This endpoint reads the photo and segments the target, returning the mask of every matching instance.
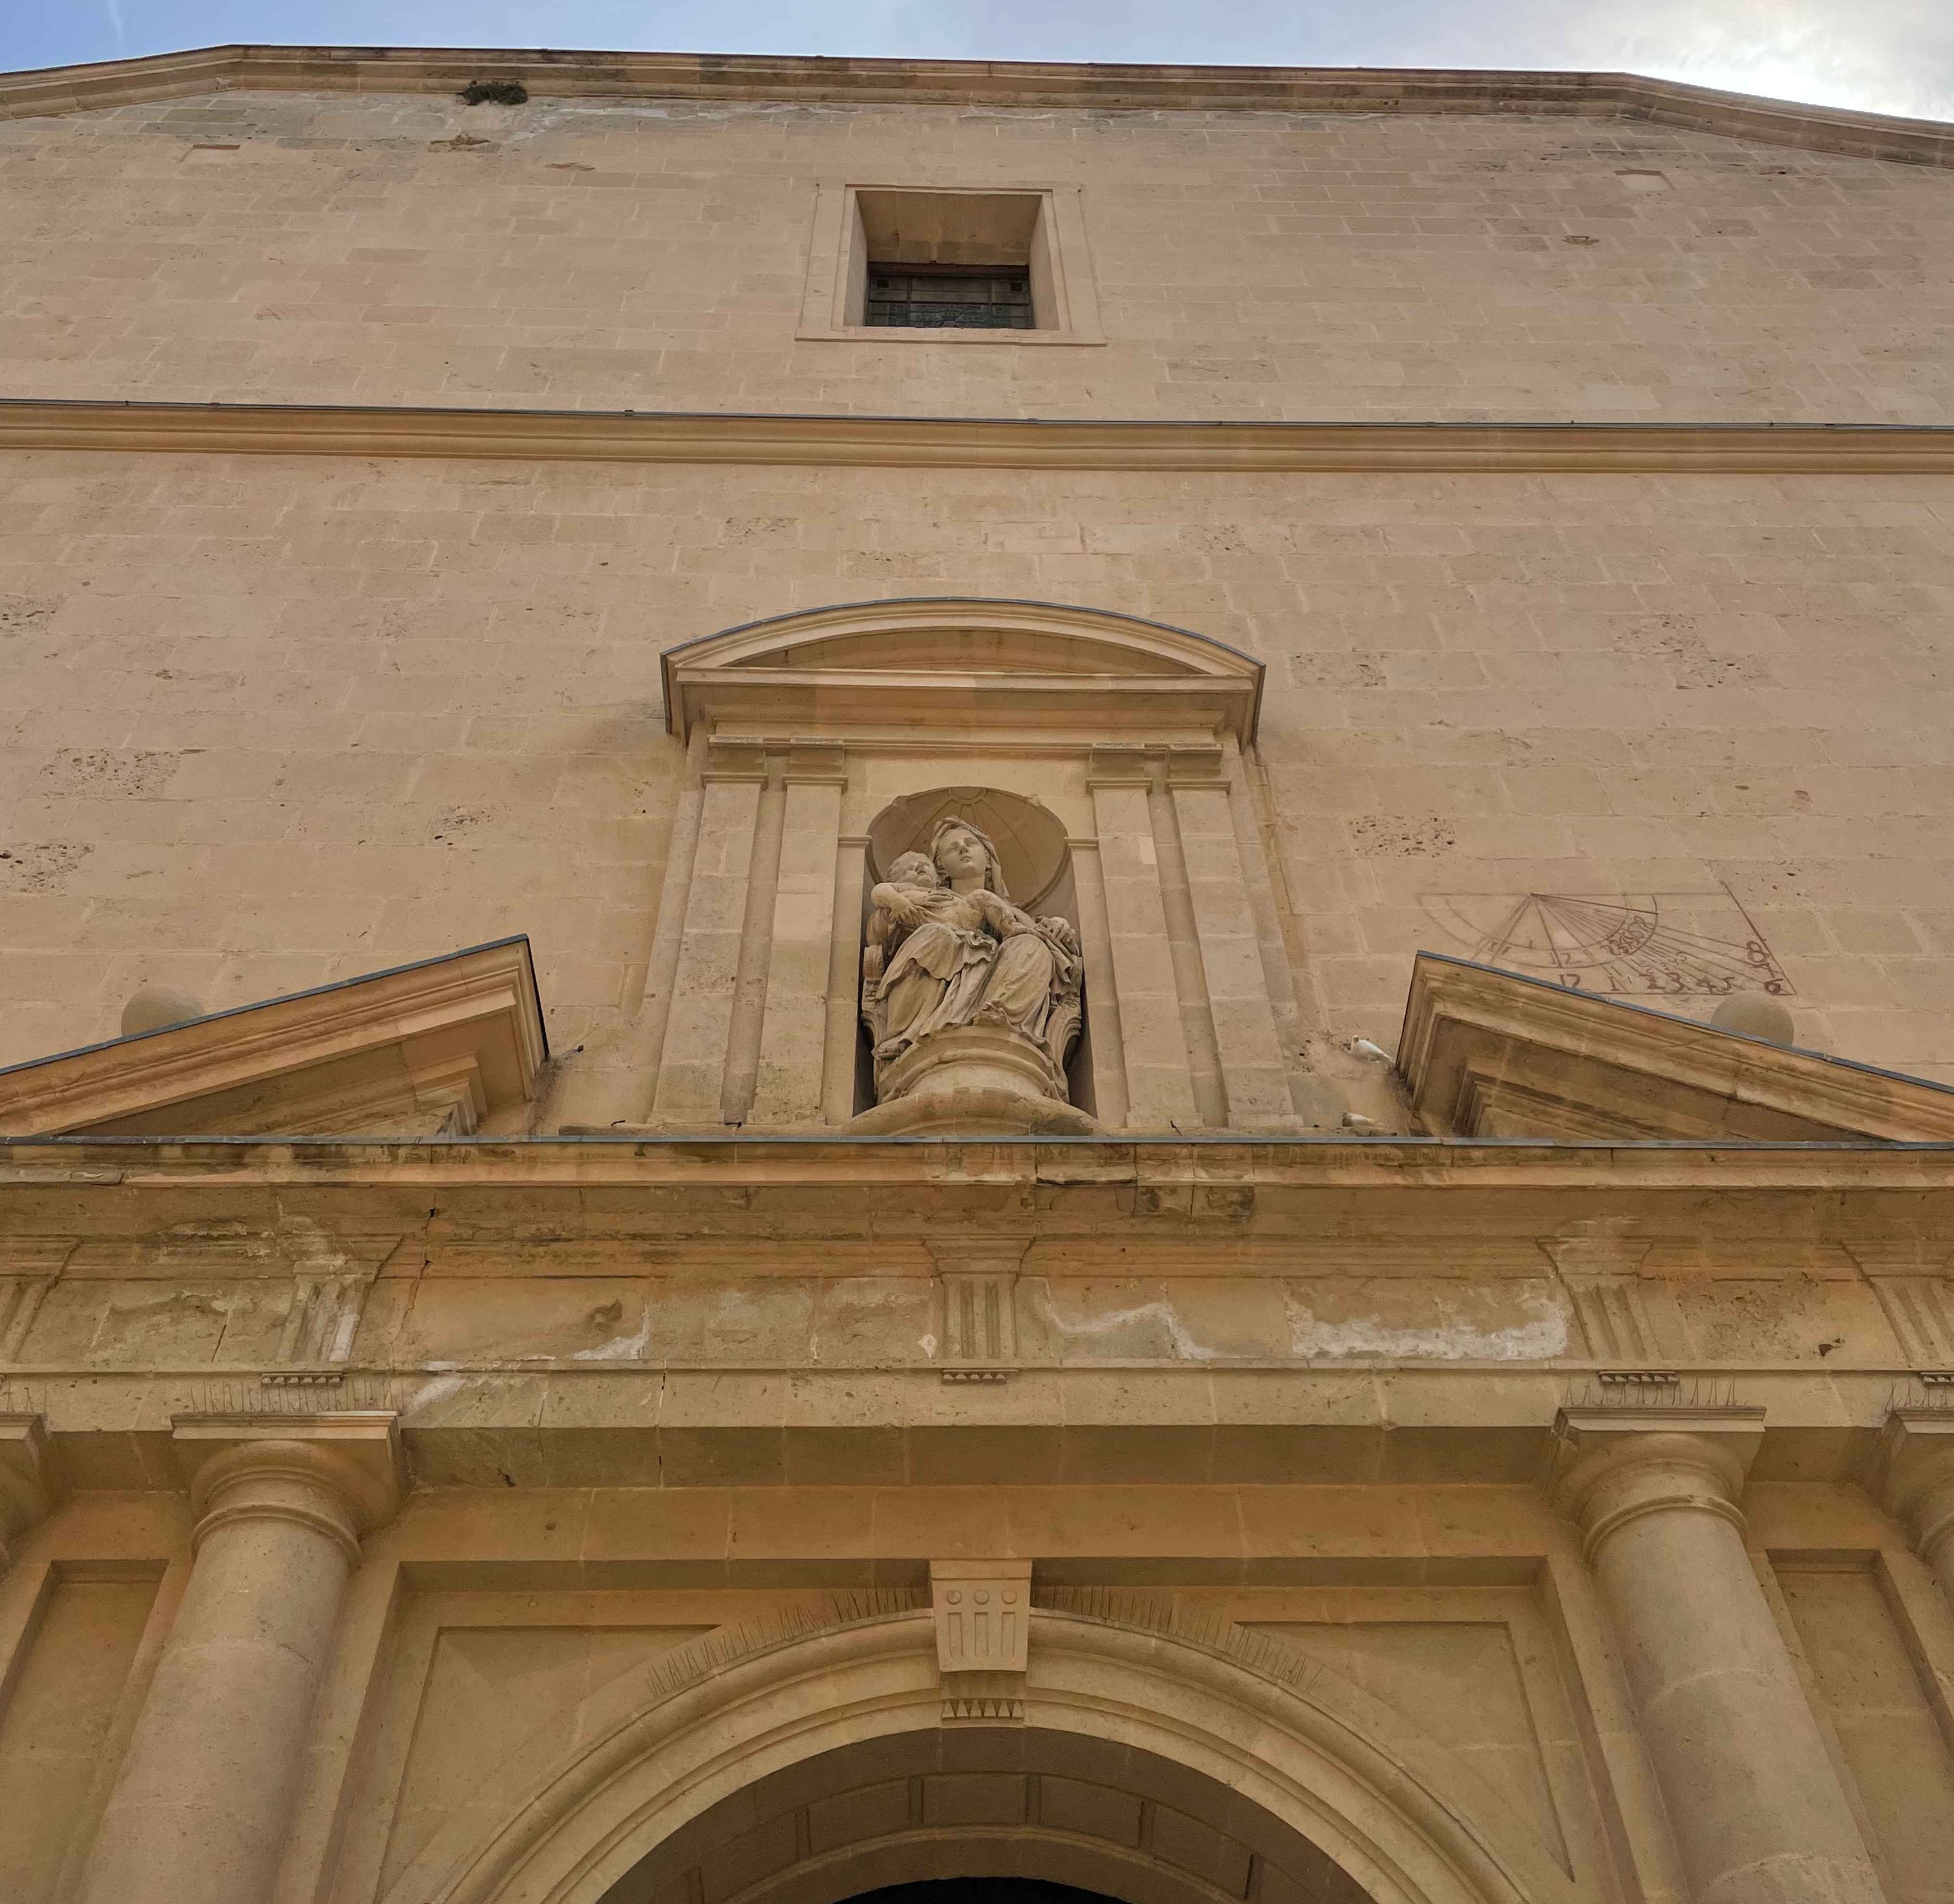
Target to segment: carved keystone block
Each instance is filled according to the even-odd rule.
[[[931,1567],[932,1604],[945,1724],[1022,1722],[1028,1654],[1031,1564],[1029,1561],[932,1561]]]

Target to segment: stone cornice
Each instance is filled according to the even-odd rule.
[[[579,51],[231,45],[121,61],[0,74],[0,118],[54,114],[219,90],[449,93],[483,76],[520,79],[538,97],[802,100],[830,103],[979,105],[1106,111],[1256,111],[1303,113],[1545,114],[1646,121],[1809,149],[1945,166],[1954,164],[1954,125],[1772,100],[1621,73],[1053,64]]]
[[[1560,1130],[1584,1134],[1720,1140],[1760,1137],[1827,1142],[1845,1135],[1882,1140],[1954,1141],[1954,1091],[1930,1081],[1755,1039],[1643,1005],[1437,954],[1417,955],[1398,1052],[1422,1129],[1468,1135],[1484,1128],[1526,1129],[1525,1124],[1481,1125],[1477,1109],[1514,1086],[1552,1111]]]
[[[222,1129],[240,1091],[253,1093],[256,1128],[306,1128],[301,1120],[338,1116],[339,1129],[360,1129],[379,1119],[410,1118],[418,1109],[448,1109],[467,1131],[490,1112],[523,1103],[548,1052],[529,943],[520,936],[0,1070],[0,1131],[46,1133],[98,1128],[146,1116],[181,1117],[190,1130]]]
[[[1954,426],[1864,424],[1233,422],[948,418],[89,401],[0,398],[0,450],[466,458],[664,463],[1308,473],[1383,472],[1954,474]]]
[[[227,1197],[303,1186],[339,1189],[438,1187],[506,1194],[520,1189],[659,1188],[718,1197],[727,1188],[830,1188],[851,1197],[871,1188],[1076,1187],[1086,1190],[1134,1184],[1299,1190],[1586,1189],[1606,1184],[1623,1190],[1942,1193],[1954,1190],[1954,1143],[1805,1143],[1220,1137],[1173,1139],[991,1137],[919,1140],[821,1136],[664,1137],[637,1134],[467,1140],[344,1137],[0,1137],[0,1186],[211,1189]]]

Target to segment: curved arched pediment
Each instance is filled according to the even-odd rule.
[[[913,1816],[825,1802],[887,1778],[940,1769],[969,1776],[1046,1771],[1073,1781],[1075,1816],[1049,1806],[1035,1826],[950,1832],[925,1820],[924,1833],[938,1849],[952,1837],[974,1873],[1007,1868],[1173,1904],[1214,1904],[1242,1894],[1196,1858],[1126,1841],[1111,1818],[1142,1799],[1182,1810],[1206,1833],[1265,1860],[1274,1896],[1341,1904],[1572,1904],[1578,1888],[1475,1771],[1332,1671],[1299,1659],[1287,1669],[1267,1643],[1227,1646],[1170,1630],[1047,1609],[1034,1612],[1026,1725],[943,1732],[933,1620],[922,1608],[731,1643],[717,1636],[608,1683],[482,1783],[478,1799],[441,1830],[386,1892],[386,1904],[615,1904],[621,1897],[684,1896],[687,1868],[711,1855],[724,1821],[741,1841],[766,1838],[760,1795],[787,1788],[790,1805],[822,1802],[835,1827],[807,1846],[787,1830],[779,1859],[714,1888],[754,1904],[801,1895],[828,1899],[929,1872],[926,1860],[907,1865]]]
[[[743,625],[668,649],[662,657],[668,727],[685,737],[701,713],[747,710],[787,716],[840,703],[872,718],[943,697],[953,712],[975,692],[1017,720],[1045,725],[1063,709],[1158,707],[1164,717],[1227,726],[1246,743],[1253,739],[1264,673],[1262,663],[1223,644],[1176,626],[1096,609],[1033,601],[944,597],[838,604]]]

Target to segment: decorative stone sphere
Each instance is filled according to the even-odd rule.
[[[120,1034],[125,1037],[159,1030],[206,1015],[207,1007],[196,996],[182,988],[164,985],[142,987],[130,997],[123,1009]]]
[[[1720,1001],[1710,1020],[1714,1027],[1778,1045],[1788,1046],[1794,1042],[1795,1022],[1789,1010],[1778,998],[1761,992],[1734,993]]]

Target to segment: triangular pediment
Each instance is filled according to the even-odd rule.
[[[319,989],[204,1016],[0,1071],[0,1135],[195,1136],[472,1134],[496,1113],[526,1103],[548,1050],[528,940],[516,937]]]
[[[1039,602],[944,597],[835,605],[740,626],[668,650],[663,657],[668,723],[673,732],[686,736],[701,714],[778,717],[816,707],[858,708],[866,718],[928,704],[952,711],[979,695],[1001,712],[1011,701],[1029,725],[1044,723],[1065,707],[1156,708],[1161,720],[1185,709],[1199,725],[1222,725],[1252,741],[1264,673],[1261,662],[1208,638],[1166,624],[1094,609]]]
[[[1422,952],[1415,962],[1398,1057],[1418,1119],[1431,1134],[1462,1137],[1767,1142],[1945,1142],[1954,1139],[1954,1091],[1925,1080],[1875,1068],[1468,961]]]

